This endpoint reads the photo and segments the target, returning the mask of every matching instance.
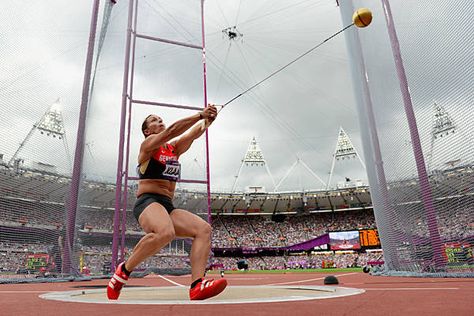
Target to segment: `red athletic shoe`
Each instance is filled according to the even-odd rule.
[[[120,294],[120,292],[122,288],[127,282],[129,277],[122,271],[122,267],[124,264],[124,262],[117,267],[115,273],[111,279],[110,280],[107,287],[107,293],[108,299],[113,300],[117,300]]]
[[[227,285],[227,280],[223,278],[217,280],[211,279],[203,279],[196,285],[189,291],[191,301],[192,300],[203,300],[217,295],[225,289]]]

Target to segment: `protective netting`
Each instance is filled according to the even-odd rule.
[[[424,1],[402,5],[400,1],[393,1],[393,9],[429,178],[433,207],[427,206],[426,189],[420,190],[420,178],[411,149],[411,141],[382,10],[378,2],[354,1],[354,7],[369,6],[376,17],[371,27],[359,31],[363,53],[351,58],[364,57],[382,154],[383,170],[373,141],[367,141],[374,135],[364,102],[359,102],[365,161],[371,180],[388,271],[419,273],[472,273],[472,129],[469,124],[472,119],[472,28],[468,22],[472,9],[467,1],[452,4],[447,1],[434,4]],[[1,8],[2,32],[5,36],[0,49],[2,63],[0,75],[1,142],[0,255],[10,260],[2,261],[2,277],[62,275],[65,227],[71,220],[67,213],[75,144],[91,10],[89,2],[79,2],[73,7],[59,1],[45,5],[31,2],[27,6],[10,3]],[[336,191],[319,196],[308,190],[327,188],[312,172],[326,180],[340,122],[359,152],[360,137],[355,125],[350,93],[339,93],[347,84],[345,52],[339,48],[344,39],[340,36],[326,43],[315,53],[239,100],[221,114],[219,123],[227,128],[213,139],[218,146],[212,163],[215,183],[226,184],[229,192],[241,159],[252,137],[257,136],[277,182],[282,179],[281,190],[298,190],[294,195],[269,199],[244,195],[214,196],[214,210],[268,209],[272,212],[363,208],[371,205],[366,191],[363,204],[356,195],[344,198]],[[113,234],[119,239],[119,260],[124,259],[143,234],[131,212],[136,187],[133,180],[128,181],[126,211],[120,214],[119,227],[115,230],[116,180],[128,2],[102,0],[100,9],[92,71],[92,79],[85,134],[79,201],[73,224],[73,243],[67,245],[71,265],[66,274],[105,275],[111,267]],[[252,9],[250,1],[220,7],[221,1],[209,1],[213,5],[208,16],[208,60],[212,102],[226,101],[340,28],[336,5],[325,1],[300,1],[294,4],[268,1]],[[135,57],[134,99],[201,106],[203,97],[201,51],[138,39]],[[199,1],[161,1],[144,0],[139,2],[138,33],[199,45],[200,41]],[[159,113],[168,124],[191,112],[139,104],[132,108],[130,157],[125,163],[130,175],[134,175],[142,118],[151,113]],[[177,240],[140,266],[139,270],[171,267],[184,270],[189,268],[185,253],[189,250],[189,242]],[[175,196],[175,206],[207,215],[207,193],[201,184],[180,184]],[[201,138],[183,158],[183,179],[205,179],[204,142]],[[330,187],[360,179],[363,171],[358,160],[353,160],[359,169],[354,177],[336,163]],[[38,20],[35,13],[44,10],[60,12],[55,19]],[[358,219],[343,221],[345,230],[357,227]],[[71,29],[60,27],[66,19],[77,21]],[[364,99],[359,79],[355,84],[358,98]],[[425,12],[450,12],[432,18]],[[344,14],[350,24],[353,8]],[[285,178],[294,161],[296,168]],[[339,1],[344,9],[350,1]],[[304,176],[312,180],[299,183]],[[356,35],[353,27],[347,34]],[[354,53],[353,41],[349,46]]]
[[[0,106],[2,113],[0,124],[0,168],[1,172],[0,187],[0,243],[1,279],[24,279],[49,275],[60,276],[62,272],[66,213],[66,203],[69,191],[82,85],[90,18],[91,10],[91,2],[84,2],[73,8],[65,2],[48,3],[29,1],[25,3],[12,2],[5,5],[0,12],[2,40],[0,51],[1,66],[0,77]],[[43,20],[38,12],[53,10],[59,13],[53,19]],[[67,29],[57,26],[74,19],[74,27]]]
[[[12,3],[2,9],[2,45],[0,57],[3,61],[0,82],[2,118],[0,125],[0,166],[1,170],[0,231],[1,281],[44,278],[58,279],[83,275],[103,275],[109,272],[112,259],[112,244],[114,233],[120,244],[120,260],[124,259],[143,234],[131,212],[136,188],[134,181],[129,181],[125,194],[128,198],[126,212],[120,213],[120,227],[114,231],[114,214],[116,203],[116,177],[123,76],[126,33],[129,1],[104,0],[82,3],[72,7],[60,2],[22,6]],[[137,43],[135,78],[136,98],[154,101],[191,104],[203,107],[203,97],[201,52],[190,52],[180,48],[142,40]],[[166,2],[144,1],[139,6],[141,17],[138,28],[143,34],[166,37],[174,40],[199,43],[201,33],[199,27],[184,29],[174,16],[190,8],[182,3],[163,11]],[[93,55],[89,96],[83,140],[82,161],[75,161],[74,150],[77,141],[82,90],[91,19],[95,3],[99,3]],[[186,256],[189,246],[184,240],[178,239],[141,265],[138,270],[173,267],[181,271],[190,270]],[[141,121],[149,114],[158,112],[155,106],[140,105],[132,109],[132,143],[128,165],[130,176],[135,176],[136,156],[139,144],[143,137],[140,132]],[[177,207],[191,207],[195,210],[207,212],[207,193],[201,184],[197,193],[195,185],[180,184],[175,201]],[[205,180],[205,162],[204,142],[201,138],[181,163],[186,166],[183,178]],[[176,84],[170,89],[168,77],[174,68],[181,77],[196,82],[193,90]],[[160,113],[168,124],[192,112],[160,109]],[[194,25],[200,25],[200,1],[194,1],[192,13],[181,14]],[[70,196],[73,171],[80,167],[81,171],[76,206],[74,193]],[[43,10],[62,12],[55,19],[41,20],[34,14]]]
[[[474,161],[473,118],[474,84],[472,80],[474,65],[474,31],[472,20],[474,9],[471,1],[340,1],[344,24],[349,25],[355,8],[369,7],[374,17],[372,24],[364,29],[351,28],[346,33],[357,101],[360,123],[364,140],[364,148],[376,219],[384,252],[386,272],[391,274],[472,276],[474,271],[474,262],[472,250],[474,239],[473,165]],[[397,52],[393,35],[393,28],[398,36],[401,58],[407,79],[405,83],[401,74],[402,66],[394,56]],[[405,114],[404,106],[408,106],[411,100],[416,121]],[[386,23],[386,18],[390,18],[389,5],[394,19]],[[408,94],[401,94],[401,88],[405,87]]]

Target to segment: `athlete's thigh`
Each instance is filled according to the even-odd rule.
[[[204,229],[210,229],[209,224],[204,220],[198,216],[188,211],[181,209],[176,209],[171,212],[170,216],[174,226],[176,236],[181,237],[195,237],[198,233]]]
[[[140,225],[146,233],[163,233],[165,230],[173,228],[173,224],[167,211],[161,204],[155,202],[148,205],[140,215],[139,218],[139,223]]]

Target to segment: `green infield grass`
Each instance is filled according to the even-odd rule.
[[[362,272],[362,268],[328,268],[326,269],[298,269],[276,270],[224,270],[224,274],[260,274],[275,273],[279,274],[290,273],[323,273],[328,274],[326,273],[343,272]],[[209,274],[219,274],[221,270],[212,270],[207,272]]]

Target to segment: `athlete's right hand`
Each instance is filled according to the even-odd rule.
[[[208,119],[213,120],[216,118],[217,114],[217,108],[213,105],[209,104],[201,113],[201,114],[204,119]]]

